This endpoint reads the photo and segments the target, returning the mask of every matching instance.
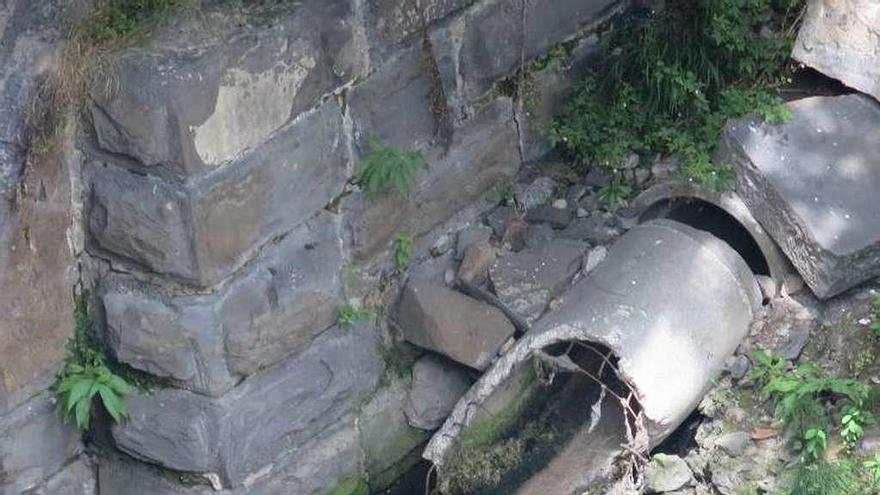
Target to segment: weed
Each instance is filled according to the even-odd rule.
[[[599,190],[598,195],[599,199],[606,204],[610,210],[615,210],[626,205],[632,189],[618,173],[614,178],[606,185]]]
[[[874,488],[880,488],[880,453],[878,453],[873,456],[875,457],[863,461],[863,466],[870,476],[873,482]]]
[[[822,428],[810,428],[804,433],[802,441],[802,449],[805,460],[811,463],[824,459],[828,447],[827,440],[827,434]]]
[[[872,322],[870,326],[870,329],[874,335],[880,338],[880,294],[877,294],[872,302],[871,309],[872,309],[871,316]]]
[[[862,409],[859,405],[852,405],[845,408],[841,421],[841,427],[840,434],[846,446],[850,451],[864,434],[864,426],[874,422],[874,417],[870,412]]]
[[[356,181],[364,190],[369,198],[374,199],[394,188],[402,198],[407,198],[419,168],[426,168],[427,164],[419,151],[404,150],[384,145],[376,136],[368,136],[368,142],[370,152],[361,162]]]
[[[372,311],[361,307],[356,307],[348,303],[347,303],[341,307],[339,311],[337,321],[340,326],[346,327],[350,327],[359,321],[367,320],[373,317]]]
[[[509,206],[513,204],[515,192],[515,185],[512,179],[505,179],[494,186],[489,192],[486,197],[487,202],[496,205]]]
[[[134,388],[124,379],[109,368],[99,345],[94,335],[93,323],[89,315],[85,296],[79,296],[75,302],[75,335],[68,343],[68,354],[62,372],[57,376],[53,389],[58,399],[59,409],[65,420],[73,422],[79,430],[89,429],[93,399],[98,395],[104,408],[116,422],[127,416],[127,410],[123,397],[134,392]]]
[[[835,462],[821,462],[813,464],[799,466],[790,473],[788,490],[784,494],[789,495],[863,495],[867,493],[867,488],[856,467],[851,462],[845,461]]]
[[[598,74],[605,74],[603,78],[589,77],[577,88],[568,104],[550,127],[550,141],[582,166],[616,167],[629,152],[643,153],[650,151],[681,155],[683,164],[680,170],[684,178],[713,190],[730,188],[732,175],[727,166],[712,163],[711,156],[727,119],[753,113],[772,123],[785,121],[791,116],[773,90],[786,76],[788,54],[803,1],[799,0],[772,2],[765,0],[674,0],[657,10],[647,8],[638,10],[618,21],[626,25],[611,30],[611,36],[606,40]],[[761,27],[772,26],[773,36],[760,35]]]
[[[412,260],[413,239],[411,236],[401,235],[395,239],[394,246],[394,256],[396,269],[400,272],[406,271],[409,267]]]

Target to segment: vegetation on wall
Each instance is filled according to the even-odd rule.
[[[653,152],[678,155],[681,160],[680,172],[684,178],[713,190],[728,188],[733,176],[727,165],[713,162],[711,157],[726,119],[754,113],[769,122],[781,122],[790,117],[775,89],[786,82],[789,70],[788,56],[803,7],[803,0],[668,0],[659,11],[644,7],[620,19],[603,41],[601,61],[596,72],[581,83],[566,107],[552,125],[549,133],[551,141],[580,166],[618,168],[630,152],[642,154]]]
[[[400,149],[392,146],[385,146],[376,136],[368,136],[368,143],[370,151],[361,161],[359,170],[354,182],[362,187],[369,198],[374,199],[394,188],[402,198],[407,198],[418,171],[427,165],[420,152]]]
[[[67,344],[68,353],[61,373],[57,376],[53,389],[58,399],[59,410],[64,418],[81,430],[89,429],[92,409],[95,398],[99,397],[103,407],[115,422],[127,417],[127,408],[124,401],[125,396],[134,392],[134,388],[125,379],[111,371],[95,333],[93,322],[89,314],[85,296],[81,296],[75,300],[75,332],[73,338]]]

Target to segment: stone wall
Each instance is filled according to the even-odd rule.
[[[3,189],[0,216],[0,307],[13,316],[0,325],[0,441],[0,483],[3,494],[29,490],[52,477],[95,475],[77,456],[82,449],[78,436],[56,421],[46,392],[22,405],[23,398],[45,389],[64,354],[63,344],[72,330],[71,288],[78,278],[76,259],[85,255],[101,333],[117,361],[158,378],[168,386],[129,398],[130,420],[113,426],[96,466],[101,493],[323,493],[344,478],[366,476],[374,488],[387,484],[413,463],[436,420],[415,419],[419,397],[447,396],[449,409],[470,380],[468,370],[448,362],[417,361],[414,377],[389,372],[389,352],[406,353],[411,363],[419,352],[398,347],[396,330],[371,321],[344,328],[337,324],[338,309],[348,301],[392,301],[401,277],[393,274],[392,244],[399,234],[415,237],[415,265],[429,258],[429,247],[474,221],[492,206],[484,198],[493,187],[515,176],[522,165],[550,150],[542,132],[570,83],[588,68],[596,46],[595,28],[622,7],[616,0],[337,0],[313,0],[254,8],[234,7],[223,1],[207,2],[201,15],[177,19],[144,44],[115,55],[116,91],[90,101],[76,132],[77,150],[66,148],[60,161],[23,167],[26,143],[7,127],[0,127]],[[428,162],[407,199],[392,193],[371,201],[351,182],[371,134],[394,146],[420,150]],[[15,79],[43,67],[11,52],[2,55],[28,66],[4,75],[3,101],[26,102],[27,86]],[[23,1],[0,9],[0,34],[28,39],[24,21],[2,22],[21,13]],[[529,78],[529,93],[507,95],[498,81]],[[32,453],[21,445],[42,446],[59,457],[31,467]],[[559,64],[531,64],[564,42],[566,59]],[[47,52],[59,37],[53,30],[48,43],[34,47]],[[46,14],[39,22],[60,26],[59,17]],[[438,383],[448,384],[440,392],[425,392]],[[0,105],[0,112],[25,111]]]

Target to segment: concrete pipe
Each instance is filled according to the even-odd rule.
[[[761,304],[761,292],[748,265],[730,246],[711,235],[673,220],[653,220],[633,228],[613,245],[603,263],[565,292],[559,308],[545,316],[484,374],[462,398],[440,430],[432,438],[422,455],[439,467],[441,475],[447,454],[467,427],[492,407],[493,396],[500,394],[538,359],[554,366],[560,371],[582,371],[617,398],[616,414],[630,417],[604,419],[598,429],[625,429],[606,450],[596,449],[597,439],[586,434],[580,443],[585,452],[577,453],[577,444],[558,455],[579,455],[579,466],[592,465],[587,456],[610,455],[620,450],[622,441],[643,454],[669,435],[693,411],[747,333],[754,313]],[[605,387],[612,379],[602,370],[611,371],[623,386]],[[564,476],[554,475],[547,478],[558,485]],[[533,484],[546,490],[546,482]],[[594,420],[589,432],[597,428]]]

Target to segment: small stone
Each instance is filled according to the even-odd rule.
[[[583,218],[588,217],[589,213],[586,209],[582,207],[578,207],[576,211],[576,217],[579,218]]]
[[[715,445],[729,455],[735,457],[741,456],[749,445],[750,443],[750,437],[748,433],[743,431],[739,431],[737,432],[727,433],[721,436],[716,440]]]
[[[589,187],[596,189],[602,188],[610,183],[612,179],[611,172],[606,169],[594,167],[587,174],[585,178],[585,184]]]
[[[588,191],[588,188],[583,184],[574,184],[568,188],[565,198],[569,201],[575,203],[579,201]]]
[[[651,171],[647,169],[643,168],[637,168],[634,173],[634,179],[637,185],[644,185],[650,180],[651,176]]]
[[[667,179],[677,170],[678,164],[675,160],[669,159],[662,160],[657,160],[651,168],[651,174],[659,180]]]
[[[858,320],[858,323],[863,326],[867,326],[870,325],[871,321],[871,319],[869,318],[862,318]]]
[[[630,153],[625,159],[621,165],[622,169],[628,170],[636,168],[639,162],[639,158],[638,154],[634,153]]]
[[[476,285],[482,285],[487,279],[489,267],[495,262],[496,256],[496,250],[486,240],[470,245],[467,249],[463,260],[458,271],[458,278],[468,283]]]
[[[452,246],[451,237],[447,234],[443,234],[433,243],[429,251],[432,256],[437,257],[441,256],[450,250]]]
[[[556,181],[548,177],[538,177],[521,191],[517,191],[516,195],[519,203],[523,209],[527,210],[539,205],[548,203],[557,187]]]
[[[588,212],[592,212],[598,210],[600,203],[598,196],[594,193],[589,193],[580,199],[579,204],[581,208]]]
[[[510,219],[515,216],[515,212],[514,208],[506,206],[498,207],[493,210],[486,216],[485,221],[486,225],[490,227],[496,237],[500,238],[504,235],[505,227]]]
[[[471,245],[483,241],[489,241],[492,234],[492,228],[485,226],[474,226],[462,230],[458,233],[456,247],[455,260],[461,260],[465,255],[465,250]]]
[[[557,199],[552,202],[551,206],[554,208],[559,209],[566,209],[568,205],[567,201],[564,199]]]
[[[617,238],[622,232],[617,228],[615,217],[612,215],[595,212],[586,217],[576,219],[566,228],[559,235],[564,238],[586,241],[593,245],[608,244]]]
[[[646,471],[646,476],[647,488],[649,493],[666,493],[681,489],[690,484],[693,480],[693,475],[687,463],[680,457],[676,455],[655,454],[648,465]]]
[[[539,205],[527,211],[525,218],[529,223],[546,223],[556,229],[564,229],[571,223],[572,217],[572,212],[566,208],[558,208],[554,205]]]
[[[731,377],[738,380],[744,378],[750,367],[750,362],[748,358],[742,355],[735,355],[737,356],[732,356],[726,360],[725,365],[726,370],[730,373]]]
[[[503,246],[509,250],[514,251],[520,251],[525,245],[525,241],[528,225],[525,221],[517,217],[509,219],[504,229],[501,241]]]
[[[525,243],[525,248],[533,249],[549,242],[556,237],[554,230],[550,225],[543,223],[529,225],[524,239]]]
[[[805,284],[803,280],[798,274],[794,273],[786,273],[783,278],[782,289],[786,295],[792,295],[797,294],[803,291],[805,287]]]
[[[608,251],[606,247],[600,245],[590,250],[587,257],[583,270],[585,274],[590,272],[598,266],[606,257]]]

